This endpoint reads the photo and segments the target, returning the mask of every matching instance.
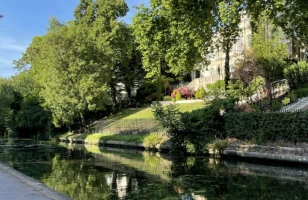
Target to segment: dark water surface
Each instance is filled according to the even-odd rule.
[[[127,199],[134,199],[138,200],[155,199],[209,200],[214,199],[227,200],[267,199],[271,200],[292,199],[308,199],[308,168],[294,168],[259,165],[240,162],[233,162],[210,158],[200,157],[185,157],[181,156],[171,158],[169,155],[128,150],[112,149],[93,147],[73,146],[44,142],[37,142],[30,140],[9,140],[1,139],[0,144],[0,161],[5,163],[22,172],[42,182],[53,189],[74,199],[87,200],[106,199],[110,200]]]

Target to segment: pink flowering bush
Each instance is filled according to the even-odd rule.
[[[184,86],[173,90],[172,94],[171,92],[171,97],[174,98],[176,98],[176,94],[179,92],[180,93],[182,98],[191,99],[193,96],[194,98],[195,92],[195,91],[190,89],[186,86]]]

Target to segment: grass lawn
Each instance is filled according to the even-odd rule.
[[[127,119],[154,119],[154,117],[151,107],[146,108],[132,109],[124,110],[114,115],[109,117],[108,119],[112,120]],[[205,104],[204,102],[196,102],[198,103],[177,104],[179,108],[180,112],[192,112],[190,111],[197,109],[202,108],[206,105]]]
[[[130,135],[110,134],[103,133],[83,134],[77,134],[65,133],[67,134],[60,135],[59,138],[67,138],[84,139],[94,144],[99,142],[100,141],[117,141],[128,142],[138,144],[142,144],[146,147],[149,147],[164,143],[168,140],[168,136],[153,133],[140,135]]]

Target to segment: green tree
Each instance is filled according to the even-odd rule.
[[[221,48],[225,54],[224,73],[225,88],[228,89],[228,84],[230,80],[230,52],[232,48],[233,45],[236,41],[239,36],[239,30],[240,32],[239,24],[241,21],[241,13],[242,9],[241,5],[239,1],[231,0],[224,0],[226,1],[221,1],[219,4],[219,13],[217,19],[217,33],[216,37],[218,38],[218,48]]]
[[[284,60],[288,55],[288,48],[286,44],[282,43],[283,34],[280,28],[274,25],[265,12],[260,16],[257,26],[257,32],[253,34],[253,42],[252,44],[254,52],[256,56],[257,62],[263,77],[265,78],[267,87],[269,92],[268,94],[270,99],[272,99],[272,91],[271,82],[275,80],[283,77],[283,72]]]
[[[132,25],[134,35],[138,44],[138,48],[143,56],[143,67],[147,73],[147,77],[156,79],[157,88],[156,90],[157,96],[156,101],[162,100],[161,99],[162,88],[161,83],[162,69],[165,64],[165,59],[164,59],[169,41],[168,38],[167,19],[162,16],[158,14],[158,9],[152,9],[142,6],[138,8],[138,12],[134,17]]]
[[[148,74],[148,77],[154,77],[160,82],[162,71],[167,71],[175,75],[180,75],[193,69],[194,65],[203,61],[207,63],[206,56],[210,51],[209,47],[212,43],[213,27],[214,22],[213,9],[218,7],[216,1],[195,1],[183,0],[179,1],[175,0],[150,0],[150,9],[143,5],[139,7],[136,15],[133,20],[132,26],[134,30],[134,34],[139,45],[138,47],[142,54],[143,58],[143,66]],[[157,89],[158,99],[160,98],[161,88],[159,83]]]
[[[69,127],[78,119],[83,126],[87,125],[84,117],[85,112],[104,109],[109,103],[109,94],[113,95],[113,88],[111,88],[112,79],[115,75],[115,67],[120,64],[124,63],[130,58],[131,48],[130,32],[124,23],[118,22],[118,18],[124,16],[128,8],[124,1],[108,1],[100,0],[96,1],[86,0],[82,0],[75,10],[75,20],[62,25],[54,19],[52,19],[46,35],[39,37],[35,37],[23,58],[18,63],[30,64],[30,70],[38,81],[42,88],[40,95],[44,98],[43,106],[47,109],[51,111],[53,118],[53,123],[58,126],[65,124]]]
[[[117,88],[119,81],[118,73],[124,68],[128,68],[129,62],[131,58],[132,46],[132,39],[130,31],[125,23],[117,21],[120,17],[124,17],[128,10],[128,7],[124,0],[113,1],[111,0],[100,0],[96,1],[90,0],[82,0],[76,9],[74,14],[76,19],[75,22],[77,29],[77,36],[79,41],[81,42],[85,40],[86,44],[82,50],[84,56],[86,54],[85,60],[90,63],[94,61],[97,66],[97,71],[102,77],[104,74],[104,81],[107,81],[107,84],[110,90],[110,94],[113,104],[113,110],[116,110],[117,104],[117,96],[118,92]],[[89,45],[93,45],[93,51],[89,50]]]
[[[13,110],[12,110],[11,106],[13,102],[14,96],[13,89],[10,84],[10,80],[4,78],[0,78],[0,133],[2,134],[6,134],[11,133],[11,130],[9,130],[9,124],[13,114]]]

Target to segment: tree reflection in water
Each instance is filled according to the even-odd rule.
[[[101,199],[113,200],[124,199],[133,199],[137,200],[154,199],[193,199],[198,200],[227,199],[308,199],[308,189],[307,185],[308,179],[308,170],[304,168],[294,168],[267,166],[235,162],[230,162],[217,159],[201,157],[189,157],[181,156],[172,158],[168,155],[124,150],[75,147],[63,147],[51,144],[29,145],[29,143],[11,142],[10,145],[0,146],[0,160],[39,180],[48,186],[74,199],[90,200]]]

